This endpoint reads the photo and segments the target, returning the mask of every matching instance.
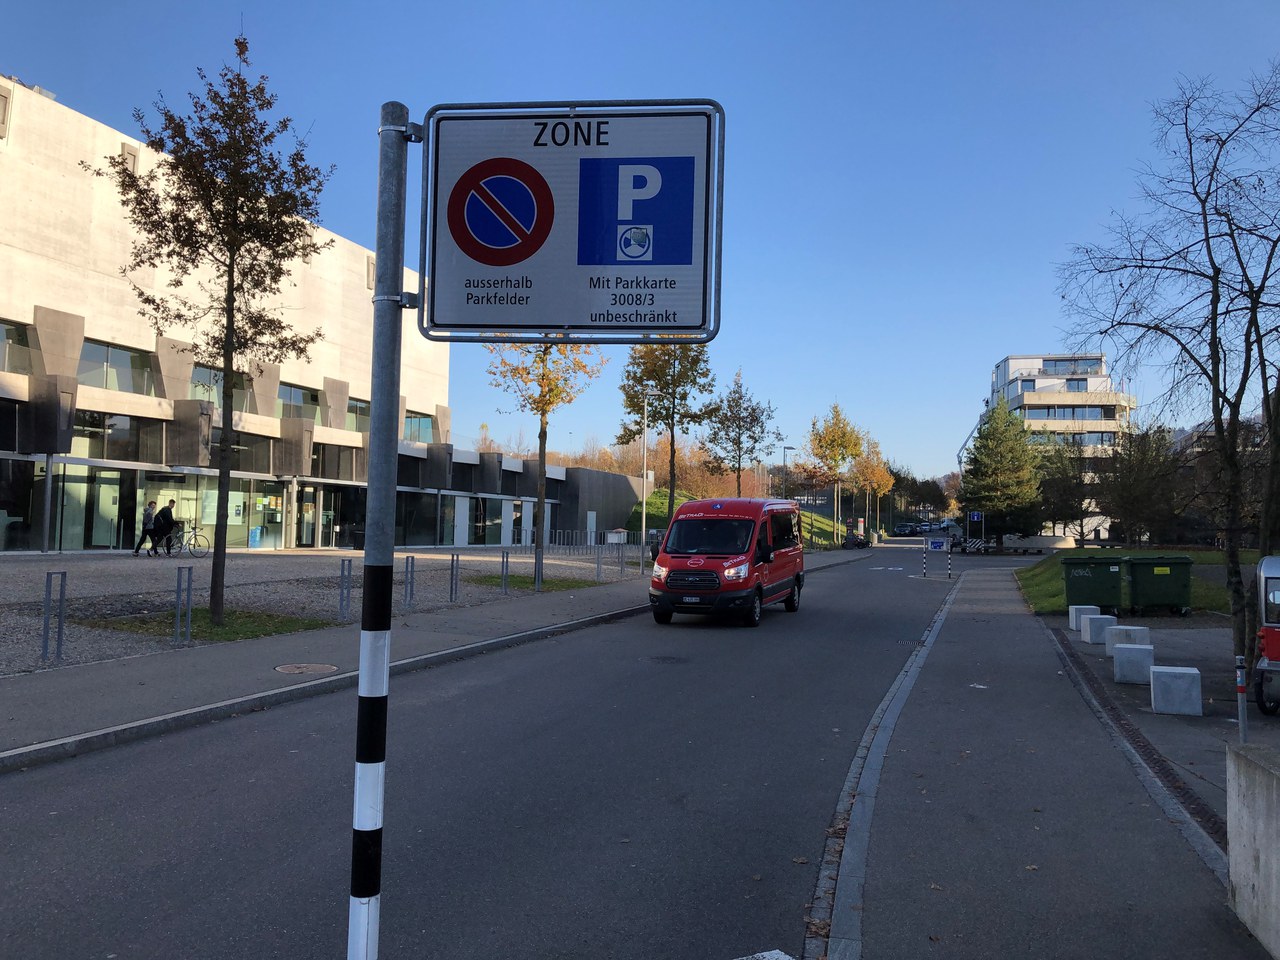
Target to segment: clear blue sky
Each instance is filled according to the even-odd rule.
[[[1097,239],[1112,210],[1133,206],[1135,169],[1152,155],[1149,103],[1173,94],[1178,75],[1209,75],[1231,89],[1280,53],[1280,4],[1273,0],[1116,0],[859,3],[562,2],[366,3],[70,3],[50,0],[7,9],[0,41],[0,72],[49,89],[67,106],[124,131],[133,131],[132,108],[148,108],[160,91],[175,104],[197,85],[196,66],[215,74],[243,26],[254,62],[309,140],[313,161],[338,167],[322,204],[324,226],[364,246],[373,246],[377,120],[382,101],[402,100],[419,119],[433,103],[535,100],[713,98],[727,110],[722,332],[710,347],[713,368],[723,384],[741,367],[749,390],[773,403],[788,444],[802,445],[812,418],[836,403],[880,442],[885,455],[924,476],[946,473],[981,410],[993,365],[1005,355],[1064,349],[1055,271],[1073,243]],[[473,439],[486,422],[495,438],[536,437],[536,423],[488,384],[480,345],[452,347],[450,400],[456,433]],[[627,349],[617,345],[602,380],[552,421],[551,446],[572,451],[589,439],[610,444],[623,417],[617,388]],[[417,230],[411,223],[407,256],[416,266]],[[411,174],[410,209],[420,201]]]

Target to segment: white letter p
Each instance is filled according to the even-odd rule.
[[[618,167],[618,221],[632,220],[633,214],[633,203],[638,200],[652,199],[660,191],[662,180],[660,172],[655,166],[644,164],[623,164]]]

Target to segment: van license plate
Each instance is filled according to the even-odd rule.
[[[700,603],[702,598],[695,596],[685,596],[681,598],[682,603],[689,604],[695,604]]]

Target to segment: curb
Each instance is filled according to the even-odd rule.
[[[0,753],[0,775],[159,735],[354,687],[358,684],[359,671],[351,671],[278,689],[228,700],[18,748]],[[630,607],[495,638],[473,642],[453,648],[395,661],[390,666],[390,675],[399,675],[433,667],[489,652],[551,637],[647,612],[650,605]]]

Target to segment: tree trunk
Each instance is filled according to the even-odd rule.
[[[541,592],[543,580],[544,540],[544,520],[546,505],[546,462],[547,440],[547,412],[540,413],[538,440],[538,465],[537,500],[534,513],[534,535],[535,555],[534,584],[535,592]]]
[[[676,485],[676,452],[675,429],[674,413],[666,425],[669,432],[669,485],[667,517],[669,522],[675,511]],[[671,406],[674,410],[674,400]]]
[[[219,440],[219,461],[213,553],[211,568],[209,609],[211,623],[217,627],[224,624],[225,573],[227,545],[227,524],[230,482],[234,401],[234,361],[235,281],[234,256],[228,269],[224,298],[224,326],[222,342],[221,434]]]

